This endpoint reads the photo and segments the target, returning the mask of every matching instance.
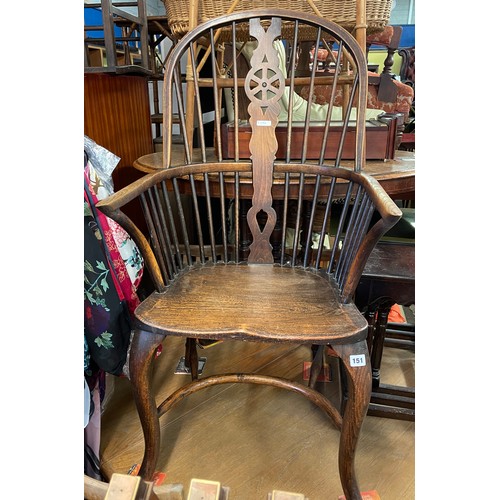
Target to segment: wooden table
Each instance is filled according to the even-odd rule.
[[[415,191],[415,152],[398,150],[396,153],[396,158],[392,160],[370,160],[366,162],[365,172],[376,178],[388,194],[394,199],[414,199]],[[148,173],[157,171],[163,168],[162,161],[162,153],[158,152],[142,156],[135,161],[133,165],[137,170]],[[173,165],[179,165],[183,163],[183,150],[181,145],[174,145],[173,152]],[[193,155],[195,161],[199,160],[199,155],[198,158],[196,149]],[[342,164],[348,167],[354,162],[347,161]],[[211,160],[215,160],[215,156],[212,148],[210,152],[212,156]],[[330,163],[326,160],[325,164]]]
[[[368,343],[371,354],[372,374],[372,394],[368,411],[368,415],[413,421],[415,420],[415,387],[397,386],[382,383],[380,370],[384,346],[391,345],[395,347],[415,351],[415,325],[388,323],[388,315],[393,304],[410,305],[415,303],[415,243],[393,242],[378,242],[368,261],[356,291],[355,303],[361,311],[364,311],[369,324]]]

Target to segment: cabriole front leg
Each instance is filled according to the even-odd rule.
[[[160,430],[158,413],[156,403],[152,389],[153,362],[156,349],[164,337],[160,335],[139,330],[135,330],[130,351],[129,368],[133,395],[143,431],[145,447],[144,455],[140,470],[141,477],[147,481],[152,479],[158,458],[160,446]]]
[[[366,340],[355,344],[333,346],[332,349],[340,359],[345,369],[348,396],[345,405],[340,436],[339,457],[339,473],[346,500],[363,500],[357,481],[355,471],[355,453],[363,421],[367,413],[371,394],[371,365]]]

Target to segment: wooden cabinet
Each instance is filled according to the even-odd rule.
[[[84,74],[84,133],[98,144],[120,157],[120,161],[113,175],[116,190],[140,175],[133,167],[133,162],[140,157],[153,152],[153,144],[151,128],[148,87],[147,77],[130,75],[94,74]]]

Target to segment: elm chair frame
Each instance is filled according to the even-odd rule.
[[[199,25],[178,41],[167,60],[164,78],[164,147],[162,168],[135,181],[99,203],[99,209],[122,225],[137,243],[142,253],[154,288],[136,310],[128,365],[129,377],[144,433],[145,449],[140,475],[150,481],[156,468],[160,451],[160,418],[185,397],[204,388],[219,384],[248,383],[269,385],[302,394],[327,413],[340,433],[338,464],[343,491],[348,500],[362,500],[354,469],[355,450],[371,395],[371,366],[366,340],[367,322],[351,300],[366,262],[377,241],[401,218],[401,212],[376,180],[363,172],[367,75],[365,55],[353,37],[340,26],[312,15],[277,8],[234,13]],[[271,375],[232,373],[198,377],[196,342],[225,339],[310,345],[314,353],[309,385]],[[313,93],[305,104],[306,114],[300,119],[301,137],[297,155],[297,136],[292,136],[296,90],[304,82],[293,75],[299,40],[309,37],[333,40],[340,63],[336,74],[320,75],[313,69],[307,84],[345,85],[350,89],[348,102],[333,121],[333,103],[325,105],[323,122],[309,120]],[[158,405],[151,387],[156,348],[170,336],[184,336],[192,380]],[[234,103],[235,117],[234,158],[222,159],[222,136],[225,87],[236,101],[242,88],[248,97],[251,131],[248,156],[240,155],[238,103]],[[345,369],[347,400],[340,410],[315,388],[327,345]],[[192,92],[196,121],[203,123],[203,92],[208,88],[213,98],[215,119],[212,144],[203,127],[197,127],[197,142],[185,125],[186,92]],[[248,42],[254,42],[247,75],[238,74],[238,60]],[[140,199],[145,218],[139,222],[127,215],[126,205]],[[180,115],[180,132],[184,139],[180,156],[172,141],[176,114]],[[276,134],[278,124],[287,128],[283,144],[278,144]],[[187,57],[196,63],[192,74],[183,74]],[[212,77],[200,76],[200,64],[210,64]],[[332,207],[338,215],[334,234],[330,234]],[[287,65],[280,64],[281,45],[286,46]],[[320,137],[319,154],[307,154]],[[339,132],[332,146],[332,126]],[[350,148],[348,161],[342,155]],[[144,223],[148,233],[140,232]],[[373,223],[375,211],[380,217]],[[288,107],[282,105],[285,95]]]

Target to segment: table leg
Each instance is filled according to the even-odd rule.
[[[371,308],[366,314],[369,325],[369,330],[368,339],[370,336],[370,328],[373,332],[373,339],[371,349],[372,377],[372,392],[368,411],[368,415],[412,421],[415,421],[415,387],[409,387],[399,386],[384,384],[381,381],[381,373],[380,371],[384,346],[386,338],[388,319],[390,310],[395,301],[390,298],[379,303],[376,309]]]

